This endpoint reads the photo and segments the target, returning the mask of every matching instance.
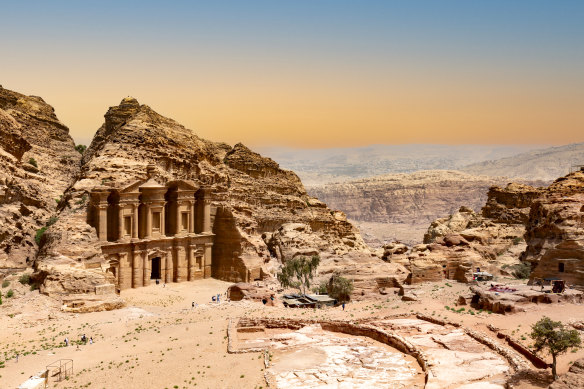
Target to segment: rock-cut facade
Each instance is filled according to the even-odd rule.
[[[95,228],[101,244],[101,250],[105,259],[105,269],[114,276],[116,290],[147,286],[154,280],[166,283],[188,281],[212,277],[212,249],[214,238],[211,222],[211,190],[193,181],[175,180],[164,183],[158,182],[154,176],[155,168],[149,165],[147,179],[133,182],[128,185],[102,185],[91,189],[87,216],[89,224]]]

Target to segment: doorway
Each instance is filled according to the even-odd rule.
[[[161,277],[161,258],[159,257],[154,257],[153,259],[152,257],[151,270],[151,279],[160,279]]]

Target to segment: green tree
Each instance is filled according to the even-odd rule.
[[[549,318],[545,316],[532,326],[532,331],[530,336],[534,341],[534,348],[537,353],[545,349],[552,357],[552,373],[554,381],[557,377],[557,373],[556,369],[557,363],[557,356],[562,354],[571,348],[579,348],[581,341],[578,331],[565,329],[564,325],[559,321],[553,321]]]
[[[336,273],[331,277],[328,286],[328,292],[329,296],[337,300],[342,303],[350,301],[350,297],[354,289],[354,285],[352,280],[343,277]]]
[[[278,280],[284,288],[292,287],[298,289],[302,294],[306,294],[306,290],[310,287],[311,282],[316,272],[316,270],[320,262],[319,256],[312,256],[310,259],[305,257],[298,257],[288,260],[277,275]]]
[[[80,154],[83,154],[87,148],[87,146],[86,145],[78,144],[80,145],[76,145],[75,148]]]

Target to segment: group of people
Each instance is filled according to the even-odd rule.
[[[89,342],[89,344],[93,344],[93,342],[94,342],[92,337],[87,338],[86,334],[83,334],[80,339],[81,343],[86,344]],[[67,348],[70,344],[69,338],[67,336],[64,340],[65,345]],[[79,344],[77,346],[79,349]]]
[[[211,299],[213,303],[220,303],[221,301],[221,297],[224,295],[226,298],[228,302],[229,300],[227,297],[227,292],[223,294],[218,293],[215,295],[213,295]],[[194,301],[192,301],[192,308],[194,308],[198,306],[198,304]]]

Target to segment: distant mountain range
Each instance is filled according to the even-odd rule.
[[[569,172],[572,165],[584,164],[584,142],[556,147],[547,147],[539,145],[502,146],[494,145],[443,145],[421,144],[393,145],[373,145],[365,147],[349,148],[316,149],[264,148],[259,151],[272,158],[284,168],[295,171],[307,187],[335,182],[342,182],[387,174],[406,173],[428,170],[457,170],[476,175],[517,179],[550,181]]]
[[[372,145],[366,147],[319,149],[265,148],[259,150],[262,154],[270,157],[280,164],[283,168],[292,170],[298,174],[306,186],[319,185],[332,182],[339,182],[387,174],[406,173],[427,170],[460,170],[468,165],[514,156],[537,149],[542,147],[535,145],[506,146],[488,145],[457,145],[408,144],[404,145]]]
[[[498,176],[504,176],[515,179],[540,180],[551,181],[570,172],[570,169],[577,165],[584,165],[584,143],[577,143],[562,146],[528,151],[517,155],[503,158],[475,163],[469,165],[459,170],[475,175]]]

